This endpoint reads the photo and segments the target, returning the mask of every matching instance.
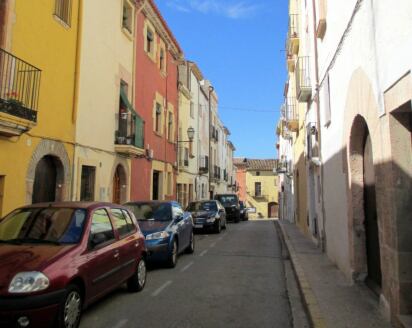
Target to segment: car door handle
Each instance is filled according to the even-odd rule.
[[[114,258],[118,259],[119,257],[119,252],[117,249],[114,253]]]
[[[138,246],[139,248],[139,242],[135,242],[134,246],[137,248]]]

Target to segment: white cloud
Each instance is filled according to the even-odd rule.
[[[245,1],[233,0],[229,2],[221,0],[168,0],[167,5],[179,11],[188,13],[195,11],[205,14],[215,14],[224,16],[232,19],[236,19],[248,17],[256,13],[260,6],[255,4],[251,4],[250,1]]]

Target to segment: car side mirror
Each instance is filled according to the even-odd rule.
[[[105,242],[106,240],[106,236],[102,233],[96,233],[98,234],[94,234],[90,242],[90,244],[91,248],[95,248],[99,245]]]
[[[219,209],[219,213],[225,213],[225,210],[223,209]]]
[[[184,216],[183,215],[175,217],[175,222],[177,223],[183,220]]]

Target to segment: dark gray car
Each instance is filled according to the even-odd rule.
[[[219,201],[213,200],[206,201],[198,201],[190,203],[186,210],[191,213],[194,221],[194,229],[213,229],[213,232],[220,233],[221,229],[226,229],[226,213],[224,208]]]

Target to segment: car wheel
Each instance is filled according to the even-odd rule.
[[[224,223],[224,224],[222,228],[222,229],[226,230],[227,228],[227,222],[225,218]]]
[[[190,254],[194,253],[195,247],[195,243],[193,230],[191,234],[191,239],[189,245],[186,249],[186,253]]]
[[[178,245],[176,239],[174,239],[173,242],[172,248],[171,252],[169,256],[168,265],[169,267],[173,268],[175,267],[177,263],[178,251]]]
[[[214,230],[214,232],[218,234],[219,233],[221,232],[221,221],[219,220],[215,221],[217,222],[217,225],[215,225]]]
[[[239,223],[240,221],[240,214],[239,214],[235,217],[234,221],[235,223]]]
[[[70,284],[66,289],[66,293],[60,305],[58,321],[58,328],[75,328],[79,327],[82,311],[83,301],[83,297],[80,288],[74,284]]]
[[[133,275],[133,276],[128,279],[127,283],[127,287],[130,292],[137,292],[142,291],[144,287],[146,282],[147,272],[146,263],[144,257],[143,259],[142,257],[137,266],[136,271]]]

